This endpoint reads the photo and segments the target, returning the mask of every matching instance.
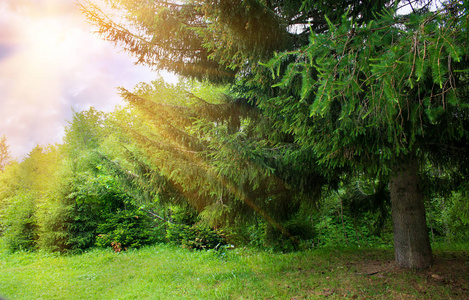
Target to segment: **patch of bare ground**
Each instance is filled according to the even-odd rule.
[[[388,255],[383,256],[375,255],[362,255],[359,259],[356,255],[348,261],[339,265],[331,266],[324,272],[317,272],[320,270],[298,268],[298,272],[305,274],[311,273],[322,274],[314,280],[315,284],[304,290],[301,296],[297,296],[289,299],[363,299],[442,299],[469,300],[469,256],[467,252],[460,252],[456,253],[437,253],[432,268],[422,270],[412,270],[400,268]]]
[[[350,267],[353,266],[356,271],[352,275],[368,277],[370,284],[381,282],[384,283],[389,283],[389,295],[382,295],[383,298],[396,299],[469,299],[469,258],[467,253],[447,254],[436,255],[433,266],[430,268],[422,270],[411,270],[400,268],[394,261],[386,260],[374,260],[358,261],[350,263]],[[443,288],[450,292],[443,295],[438,293]],[[404,288],[398,290],[391,287],[399,285]],[[418,291],[418,295],[415,295],[414,291]]]

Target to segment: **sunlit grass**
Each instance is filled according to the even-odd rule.
[[[443,284],[430,276],[437,270],[417,271],[403,271],[396,269],[392,262],[392,250],[350,250],[342,251],[329,249],[282,254],[243,249],[230,250],[223,253],[200,251],[194,251],[166,245],[158,245],[124,253],[115,253],[110,250],[97,249],[80,255],[64,256],[42,253],[30,253],[0,254],[0,294],[7,299],[315,299],[327,296],[331,299],[340,298],[406,299],[411,298],[425,298],[431,294],[433,299],[459,299],[452,289],[451,284]]]

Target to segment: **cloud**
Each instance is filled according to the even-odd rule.
[[[63,126],[71,116],[71,108],[78,112],[91,106],[99,110],[109,111],[122,102],[116,92],[116,87],[121,86],[131,89],[139,82],[152,80],[156,75],[146,68],[134,65],[131,58],[90,32],[94,30],[88,25],[75,6],[73,0],[4,0],[0,5],[0,136],[5,134],[12,153],[17,157],[25,155],[37,144],[48,144],[60,142],[63,135]]]

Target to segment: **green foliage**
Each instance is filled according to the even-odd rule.
[[[467,133],[464,126],[468,107],[467,97],[463,96],[467,76],[459,69],[466,64],[462,51],[466,46],[466,39],[461,28],[460,15],[447,11],[412,16],[409,20],[396,15],[391,11],[385,11],[378,20],[372,21],[363,26],[358,25],[345,16],[341,24],[330,24],[330,30],[323,34],[311,34],[310,45],[299,50],[279,54],[267,64],[277,81],[274,87],[280,88],[277,97],[262,100],[261,106],[274,117],[279,116],[276,107],[282,107],[284,118],[278,120],[278,126],[288,127],[302,146],[313,149],[322,164],[328,168],[352,166],[369,173],[388,174],[392,165],[403,156],[433,150],[427,146],[429,140],[446,146],[467,139]],[[460,115],[459,122],[449,124],[444,121],[447,117]],[[308,108],[310,114],[306,115],[296,107],[303,104]]]
[[[120,182],[118,177],[110,166],[110,159],[100,152],[106,150],[105,145],[114,145],[113,141],[105,144],[107,133],[110,129],[104,114],[92,108],[87,111],[76,113],[66,130],[65,142],[64,147],[67,158],[62,166],[63,183],[56,188],[60,189],[56,209],[61,212],[49,218],[48,234],[55,237],[55,241],[59,242],[61,238],[65,239],[63,243],[68,250],[74,251],[86,249],[95,245],[111,247],[112,242],[121,248],[138,247],[152,242],[151,222],[145,214],[139,211],[132,202],[132,198],[126,190],[120,186]],[[59,224],[63,230],[61,234],[57,234],[51,231],[53,224]],[[50,245],[49,248],[57,248],[59,245]]]
[[[343,210],[351,216],[355,221],[365,217],[370,225],[370,231],[372,227],[375,235],[380,236],[391,216],[390,215],[390,194],[386,185],[378,182],[373,182],[373,184],[358,181],[351,184],[342,191],[340,196],[344,206],[346,206]]]
[[[46,203],[39,209],[38,214],[39,231],[38,248],[50,252],[66,252],[74,249],[77,243],[74,242],[74,237],[71,230],[74,226],[75,209],[73,204],[69,199],[58,196],[48,198]]]
[[[42,225],[40,245],[43,249],[55,251],[76,251],[80,249],[85,249],[95,244],[96,229],[102,213],[101,209],[105,207],[108,198],[112,199],[113,192],[108,192],[106,188],[109,178],[103,174],[99,174],[99,157],[95,151],[103,139],[103,114],[91,108],[90,110],[78,113],[74,112],[73,119],[65,129],[64,144],[61,148],[62,154],[58,170],[60,177],[50,189],[49,198],[43,207],[41,217]]]
[[[324,199],[323,206],[318,212],[313,215],[312,220],[317,236],[312,241],[314,247],[331,247],[335,248],[354,247],[373,247],[388,246],[392,241],[390,218],[384,220],[384,224],[378,225],[380,221],[380,211],[362,207],[362,212],[358,214],[356,211],[350,209],[350,195],[346,195],[350,190],[342,190],[341,193],[333,193]]]
[[[185,248],[198,250],[219,249],[221,246],[226,244],[220,230],[215,230],[203,223],[199,221],[196,212],[187,207],[177,206],[171,206],[170,213],[171,218],[166,225],[166,238],[170,243],[174,243]]]
[[[431,236],[433,242],[441,241],[450,243],[457,242],[467,242],[469,234],[469,207],[467,199],[467,195],[462,192],[453,192],[451,196],[444,198],[436,197],[427,202],[428,220],[428,224]]]
[[[136,58],[137,62],[158,69],[165,69],[183,76],[200,79],[208,79],[214,82],[233,82],[239,76],[249,74],[260,59],[270,58],[275,52],[298,49],[308,43],[308,35],[312,32],[323,32],[328,30],[326,14],[334,23],[341,19],[343,12],[348,11],[360,24],[371,19],[384,8],[395,3],[395,1],[346,1],[336,0],[327,2],[287,0],[288,1],[238,0],[205,1],[194,0],[179,2],[154,2],[126,0],[109,0],[105,8],[90,1],[79,2],[80,8],[90,22],[97,26],[97,31],[102,38],[119,45]]]
[[[20,166],[18,162],[14,161],[6,167],[4,171],[0,173],[0,209],[4,208],[6,199],[14,196],[19,184],[18,177],[18,173],[20,169]]]
[[[12,197],[7,200],[6,208],[2,213],[2,225],[4,229],[3,236],[8,249],[13,252],[20,250],[32,250],[36,249],[37,234],[36,205],[36,196],[32,193],[25,194],[18,194]]]
[[[115,251],[126,250],[132,248],[139,248],[145,245],[153,244],[155,241],[153,226],[153,220],[145,213],[134,207],[126,210],[118,210],[115,212],[107,214],[102,222],[98,226],[97,230],[96,245],[100,247],[113,247]]]
[[[422,257],[426,257],[426,267],[431,264],[431,253],[424,216],[423,192],[417,182],[427,164],[456,174],[461,178],[467,178],[469,136],[468,131],[469,98],[467,93],[468,73],[467,36],[465,30],[467,23],[467,10],[460,7],[458,3],[449,2],[439,11],[415,12],[407,16],[398,15],[395,10],[385,10],[372,21],[360,25],[346,13],[340,22],[328,21],[329,30],[322,33],[311,33],[309,45],[296,50],[277,54],[265,65],[271,73],[274,80],[270,97],[263,96],[256,98],[265,114],[275,120],[276,127],[294,135],[295,141],[300,147],[310,152],[319,164],[342,179],[358,175],[364,178],[377,178],[385,182],[395,179],[406,168],[405,164],[412,161],[415,181],[413,187],[417,192],[407,198],[399,196],[400,190],[404,190],[411,185],[401,180],[402,186],[392,189],[396,258],[404,260],[398,253],[407,253],[408,248],[422,250]],[[348,226],[347,216],[340,210],[340,224],[346,244],[353,227]],[[321,229],[337,228],[334,218],[325,218]],[[399,226],[399,222],[417,223],[409,220],[422,215],[417,226]],[[414,203],[399,211],[398,206],[406,201]],[[420,209],[419,213],[408,213],[411,207]],[[419,237],[419,241],[412,241],[411,236]],[[346,173],[348,177],[340,176],[340,172]],[[268,89],[261,85],[258,90]],[[410,256],[406,261],[413,261]]]
[[[210,51],[203,46],[204,41],[200,33],[207,30],[200,3],[196,1],[189,1],[181,3],[163,2],[140,2],[124,0],[106,1],[109,6],[105,9],[115,9],[122,18],[113,18],[109,15],[104,14],[102,9],[90,0],[85,3],[79,3],[81,9],[90,21],[98,26],[98,33],[105,39],[120,45],[127,51],[135,57],[138,63],[188,76],[199,78],[210,78],[214,80],[226,80],[233,77],[233,72],[208,58]]]
[[[129,248],[134,248],[164,240],[166,235],[165,223],[157,225],[149,215],[155,215],[151,209],[147,212],[141,211],[132,194],[143,185],[134,185],[133,180],[140,175],[131,174],[131,180],[122,174],[128,174],[119,164],[126,161],[121,158],[120,163],[111,159],[117,152],[103,146],[116,146],[115,141],[105,143],[105,133],[109,128],[102,113],[91,110],[75,114],[73,120],[66,129],[65,144],[58,148],[35,148],[21,164],[8,166],[0,177],[3,184],[1,190],[1,226],[5,241],[12,251],[38,248],[46,251],[74,252],[85,250],[95,245],[122,250]],[[182,230],[183,237],[178,241],[197,248],[211,247],[217,236],[208,228],[195,225]],[[158,208],[151,194],[144,197],[149,202],[146,209]],[[147,178],[145,173],[142,178]]]
[[[326,181],[316,170],[291,158],[285,160],[281,152],[292,148],[292,145],[278,145],[277,136],[264,133],[269,127],[269,120],[261,118],[255,109],[241,100],[233,98],[222,88],[213,87],[207,84],[187,83],[182,82],[176,86],[170,85],[159,80],[148,84],[142,84],[132,93],[123,89],[121,94],[130,106],[129,110],[119,110],[119,119],[116,123],[125,140],[130,141],[124,165],[130,166],[128,173],[137,174],[141,189],[152,189],[162,202],[177,203],[181,200],[187,202],[194,208],[205,223],[214,228],[228,227],[237,222],[251,222],[258,218],[262,218],[274,224],[290,218],[299,208],[303,191],[312,191],[321,187]],[[288,186],[295,180],[313,184],[296,192]],[[149,182],[144,181],[150,175],[157,180]],[[140,168],[144,164],[143,173]]]
[[[283,222],[277,226],[273,226],[269,223],[261,222],[247,228],[249,235],[249,245],[255,246],[256,248],[274,251],[288,252],[312,248],[312,241],[317,238],[317,234],[311,221],[311,217],[300,214],[293,218]]]
[[[218,248],[226,239],[283,251],[297,249],[299,245],[326,247],[380,245],[389,242],[389,200],[384,183],[375,191],[349,186],[350,177],[362,180],[376,178],[385,183],[394,166],[403,158],[411,156],[430,169],[438,166],[455,181],[446,189],[454,192],[449,199],[431,190],[427,204],[432,232],[440,232],[448,239],[466,235],[468,222],[467,193],[461,186],[469,174],[468,147],[468,103],[467,6],[448,1],[439,12],[420,11],[400,17],[391,9],[401,1],[273,1],[239,0],[170,2],[111,0],[106,2],[123,18],[120,24],[91,2],[81,7],[105,39],[121,44],[143,64],[172,71],[184,76],[208,79],[212,82],[235,82],[233,86],[183,81],[173,87],[160,80],[137,86],[133,92],[120,88],[121,95],[129,104],[108,115],[92,109],[74,113],[61,147],[35,148],[22,163],[5,166],[6,138],[0,139],[0,194],[1,230],[12,250],[39,248],[54,251],[79,251],[96,245],[120,250],[139,247],[165,239],[192,249]],[[342,190],[318,201],[328,190]]]
[[[417,154],[423,136],[435,132],[425,127],[423,97],[418,91],[440,86],[437,97],[450,99],[454,89],[443,89],[444,71],[453,72],[440,66],[446,56],[455,61],[462,57],[452,41],[439,48],[454,32],[441,31],[443,38],[435,38],[430,32],[445,25],[445,20],[426,15],[402,20],[384,8],[398,7],[399,1],[333,1],[327,4],[310,1],[201,1],[148,3],[123,0],[111,0],[107,4],[122,13],[123,21],[119,22],[91,3],[81,7],[89,19],[97,25],[102,36],[115,43],[120,43],[143,64],[171,70],[184,76],[209,79],[213,82],[237,82],[231,93],[207,93],[207,88],[197,89],[186,83],[170,86],[160,81],[139,85],[133,93],[121,88],[121,95],[130,105],[120,111],[116,127],[120,129],[127,150],[124,159],[119,163],[121,180],[131,182],[135,189],[145,190],[154,197],[145,196],[147,202],[156,197],[164,202],[188,202],[206,222],[215,228],[238,225],[243,222],[254,224],[262,217],[266,222],[266,232],[262,240],[282,240],[280,236],[293,237],[291,230],[310,235],[307,218],[297,216],[302,206],[316,202],[326,186],[336,189],[343,173],[387,176],[397,160],[410,153]],[[433,79],[428,82],[429,67],[419,68],[420,60],[433,63]],[[266,65],[273,73],[270,79],[266,69],[258,66],[258,60],[273,58]],[[382,205],[378,219],[385,219],[386,206]],[[432,55],[420,50],[432,49]],[[341,212],[342,226],[346,217]],[[454,131],[463,132],[460,125]]]
[[[48,191],[55,179],[57,158],[59,154],[57,147],[50,147],[44,148],[38,146],[32,150],[26,158],[20,164],[13,164],[7,167],[1,176],[3,185],[0,194],[1,207],[2,211],[0,220],[6,242],[11,251],[24,250],[32,250],[37,248],[40,237],[40,229],[42,225],[38,217],[41,213],[41,210],[47,202]]]
[[[219,231],[213,229],[202,223],[196,223],[191,225],[181,224],[169,224],[167,230],[167,238],[169,241],[180,245],[184,248],[199,250],[218,249],[227,243],[224,240]]]
[[[122,190],[114,178],[107,175],[92,175],[84,173],[79,173],[78,182],[73,183],[76,189],[68,196],[74,201],[73,208],[73,222],[68,226],[72,234],[69,241],[73,249],[85,249],[91,247],[96,243],[100,246],[111,246],[112,242],[121,244],[122,248],[135,247],[151,243],[150,222],[148,218],[143,212],[139,212],[135,206],[131,204],[129,195]],[[98,235],[102,235],[100,239],[96,239]]]

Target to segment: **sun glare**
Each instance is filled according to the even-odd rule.
[[[80,110],[93,106],[99,110],[111,111],[120,99],[114,90],[118,86],[133,86],[139,82],[153,79],[153,73],[141,66],[134,66],[131,59],[124,53],[116,51],[112,46],[93,34],[93,27],[89,25],[72,0],[18,0],[8,1],[0,0],[0,135],[6,134],[15,153],[25,153],[24,149],[29,149],[36,144],[45,144],[60,141],[63,135],[63,124],[71,113],[71,107]]]
[[[60,58],[64,54],[63,51],[64,42],[66,37],[65,32],[62,31],[59,22],[53,19],[44,18],[34,21],[34,26],[25,28],[25,32],[24,32],[27,49],[29,51],[33,54],[33,58],[42,61],[53,62]]]
[[[30,122],[36,124],[32,130],[28,132],[16,126],[14,131],[16,135],[29,136],[33,134],[42,144],[56,139],[60,132],[53,132],[56,124],[62,122],[64,117],[60,113],[62,109],[63,79],[80,62],[76,50],[77,42],[75,29],[64,16],[59,16],[55,14],[49,14],[46,10],[42,16],[39,11],[25,15],[17,24],[15,29],[16,37],[16,50],[14,54],[2,61],[1,76],[5,76],[10,84],[7,97],[0,106],[3,111],[15,116],[11,121],[19,124]],[[44,128],[51,128],[51,130],[44,130]]]
[[[43,19],[32,20],[23,25],[20,39],[22,40],[21,49],[13,59],[17,61],[12,65],[19,66],[19,69],[14,70],[16,81],[13,90],[15,98],[19,98],[18,101],[26,101],[30,103],[40,102],[42,103],[52,101],[59,92],[58,82],[61,68],[67,55],[63,40],[64,34],[55,20],[45,18]]]

